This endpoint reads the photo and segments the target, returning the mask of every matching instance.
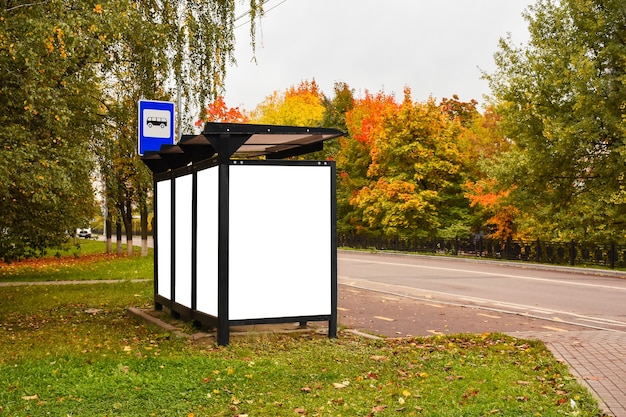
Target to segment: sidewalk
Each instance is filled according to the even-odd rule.
[[[626,352],[626,333],[614,331],[584,330],[557,334],[551,333],[524,332],[512,333],[511,336],[529,339],[538,339],[544,342],[556,358],[563,361],[569,365],[570,371],[582,384],[587,386],[595,395],[602,409],[607,413],[616,417],[626,417]]]

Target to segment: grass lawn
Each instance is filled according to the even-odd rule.
[[[340,331],[339,338],[334,340],[315,334],[283,335],[253,335],[232,338],[230,346],[225,347],[179,339],[129,317],[126,313],[128,306],[149,307],[152,302],[152,282],[129,282],[128,277],[151,276],[151,258],[136,257],[131,267],[126,257],[105,260],[81,254],[77,261],[42,272],[25,264],[4,275],[5,265],[0,266],[0,281],[60,280],[73,275],[77,280],[106,275],[121,282],[114,284],[0,287],[0,416],[305,416],[602,416],[594,399],[568,372],[566,367],[556,361],[542,343],[514,339],[500,334],[468,335],[371,341]]]
[[[53,281],[72,280],[149,279],[153,279],[152,251],[147,259],[137,256],[128,257],[105,253],[105,243],[93,240],[79,239],[78,247],[72,244],[65,250],[50,250],[48,256],[40,258],[32,258],[5,264],[0,261],[0,281],[9,282],[27,281],[31,282],[42,281]],[[136,256],[140,253],[140,248],[134,247]],[[126,254],[126,244],[123,249]]]

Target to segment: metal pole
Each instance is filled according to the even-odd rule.
[[[218,345],[228,345],[230,338],[229,307],[229,164],[230,156],[228,149],[230,135],[221,135],[218,147],[219,168],[218,205],[218,286],[217,290],[218,294],[218,322],[217,337]]]

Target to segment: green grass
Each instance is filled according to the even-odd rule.
[[[153,265],[152,248],[147,257],[135,256],[130,257],[124,256],[119,257],[113,254],[105,255],[105,242],[79,239],[79,247],[72,246],[65,250],[51,250],[45,257],[14,262],[9,264],[0,263],[0,281],[11,282],[21,282],[25,281],[34,282],[42,281],[83,280],[104,280],[119,279],[123,280],[140,279],[153,279]],[[140,249],[135,246],[134,251],[136,255],[140,253]],[[127,253],[125,244],[123,254]]]
[[[542,343],[514,339],[500,334],[471,335],[372,341],[341,332],[336,340],[313,334],[285,335],[255,335],[232,337],[230,346],[225,347],[179,339],[127,316],[128,306],[149,307],[152,302],[152,282],[121,282],[114,284],[0,287],[0,415],[13,416],[290,416],[569,416],[602,416],[594,399],[552,356]]]

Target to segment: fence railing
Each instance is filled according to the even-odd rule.
[[[477,236],[451,239],[408,237],[397,236],[393,237],[356,234],[338,234],[338,246],[360,249],[388,250],[392,251],[461,256],[467,256],[538,263],[555,264],[577,266],[597,266],[614,268],[626,268],[626,246],[613,243],[597,244],[579,242],[521,241],[514,240],[502,241]]]

